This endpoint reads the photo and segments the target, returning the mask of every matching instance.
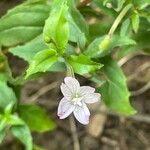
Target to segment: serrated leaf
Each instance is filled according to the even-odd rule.
[[[56,47],[57,48],[59,53],[63,53],[65,49],[67,42],[68,44],[69,34],[69,26],[67,18],[68,12],[68,7],[65,2],[66,1],[54,1],[54,4],[52,6],[52,10],[51,10],[49,18],[46,20],[43,33],[44,35],[44,39],[47,44],[49,44],[53,43]]]
[[[33,40],[29,42],[24,45],[11,48],[9,50],[12,54],[21,58],[27,61],[27,62],[31,62],[32,61],[34,56],[40,51],[47,48],[47,46],[44,42],[42,38],[42,35],[40,35],[34,39]]]
[[[0,46],[13,46],[19,44],[21,44],[27,42],[31,40],[41,33],[42,33],[42,29],[46,18],[48,17],[49,11],[49,6],[45,4],[40,4],[36,3],[31,6],[30,4],[23,4],[12,9],[13,10],[8,11],[8,13],[0,19]]]
[[[47,50],[49,49],[45,50],[44,50],[37,53],[31,62],[28,69],[27,68],[27,73],[25,78],[28,78],[29,76],[38,72],[44,72],[48,71],[48,70],[53,64],[57,62],[58,58],[56,51],[51,49],[52,50]]]
[[[101,62],[105,64],[105,65],[103,68],[103,73],[106,79],[106,81],[98,90],[101,94],[102,95],[102,99],[109,109],[116,112],[122,113],[126,115],[134,114],[136,112],[132,106],[130,105],[129,98],[130,93],[129,93],[126,82],[126,79],[121,69],[117,64],[117,63],[110,58],[108,57],[107,57]]]
[[[19,108],[19,114],[21,118],[25,121],[32,131],[43,132],[47,131],[52,130],[55,128],[55,124],[47,115],[45,111],[45,110],[40,107],[36,105],[20,105]]]
[[[75,73],[77,73],[81,75],[89,73],[97,70],[101,68],[103,65],[99,63],[97,63],[93,61],[88,57],[86,55],[80,54],[79,56],[73,55],[71,55],[68,59],[69,64],[71,65]]]
[[[10,128],[12,134],[17,138],[25,145],[25,149],[28,150],[32,150],[33,145],[32,144],[32,137],[29,129],[27,125],[25,123],[24,125],[12,126],[11,129]]]
[[[17,100],[17,99],[14,92],[13,91],[7,84],[6,82],[0,81],[0,108],[5,109],[5,107],[7,107],[11,102],[11,104],[15,104]]]

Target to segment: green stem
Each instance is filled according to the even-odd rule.
[[[108,34],[111,38],[113,34],[119,24],[128,11],[132,6],[132,4],[129,4],[125,6],[116,19],[113,24]]]
[[[67,76],[75,77],[74,74],[74,73],[73,69],[71,65],[67,63]]]

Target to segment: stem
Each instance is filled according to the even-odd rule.
[[[132,6],[132,4],[129,4],[125,6],[116,19],[113,24],[108,34],[111,38],[113,34],[119,24],[128,11]]]
[[[73,69],[71,65],[67,63],[67,74],[68,76],[75,77]]]
[[[72,114],[69,118],[70,124],[72,135],[74,146],[74,150],[80,150],[80,146],[78,137],[77,130],[75,123],[75,121],[73,116]]]

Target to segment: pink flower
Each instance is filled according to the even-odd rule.
[[[98,93],[94,93],[95,91],[95,89],[89,86],[80,86],[79,82],[74,78],[72,77],[67,77],[64,79],[65,85],[63,82],[61,85],[61,90],[64,96],[61,100],[58,107],[58,111],[57,115],[58,115],[60,119],[64,119],[70,115],[73,111],[73,113],[75,117],[80,123],[84,124],[88,124],[89,122],[90,113],[88,108],[86,104],[87,103],[94,103],[101,99],[100,98],[101,95]]]

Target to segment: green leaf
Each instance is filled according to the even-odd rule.
[[[56,51],[51,49],[52,50],[44,50],[37,53],[31,62],[28,69],[27,70],[26,78],[30,77],[29,76],[38,72],[44,72],[48,71],[48,70],[53,64],[57,62],[58,58]]]
[[[7,124],[13,126],[20,125],[24,125],[24,123],[18,116],[14,115],[5,116],[8,118],[6,118]]]
[[[88,57],[82,54],[78,55],[80,56],[72,55],[68,58],[68,62],[72,67],[75,73],[77,73],[81,75],[89,73],[97,70],[101,68],[103,65],[99,63],[97,63],[93,61]]]
[[[12,134],[17,138],[25,145],[25,149],[28,150],[32,150],[32,146],[33,148],[32,143],[32,137],[29,129],[27,125],[23,124],[25,125],[12,126],[11,129],[10,128]]]
[[[132,21],[132,26],[135,33],[137,33],[137,32],[139,28],[140,19],[138,13],[136,12],[134,13],[133,14],[131,19]]]
[[[69,39],[70,41],[78,43],[78,44],[80,47],[80,48],[84,49],[86,43],[87,37],[89,33],[88,25],[87,24],[84,18],[79,11],[75,6],[75,2],[74,0],[70,0],[68,1],[69,9],[69,20],[70,34]]]
[[[148,0],[132,0],[132,2],[135,6],[135,8],[137,8],[141,10],[141,9],[145,9],[146,7],[150,5],[150,1]]]
[[[138,33],[139,34],[134,34],[134,37],[132,37],[136,40],[137,44],[135,45],[131,45],[123,47],[122,48],[121,50],[117,52],[118,58],[121,58],[129,54],[129,53],[133,53],[138,52],[142,50],[145,52],[150,53],[150,48],[149,50],[150,45],[149,38],[145,38],[145,37],[149,37],[150,35],[150,31],[146,30],[148,29],[145,30],[141,29],[143,30],[139,30]]]
[[[67,42],[68,44],[69,34],[69,25],[67,19],[68,11],[68,7],[65,2],[64,0],[62,1],[60,1],[56,0],[52,6],[52,10],[51,10],[49,18],[47,19],[45,24],[43,33],[44,35],[44,39],[47,44],[49,44],[53,43],[56,47],[58,50],[58,52],[63,53],[65,49]]]
[[[9,50],[12,54],[21,58],[27,61],[27,62],[31,62],[32,61],[34,56],[40,51],[47,48],[47,47],[42,38],[42,35],[40,35],[34,39],[33,40],[29,42],[24,45],[11,48]]]
[[[70,15],[69,18],[70,16],[69,20],[70,34],[69,40],[72,42],[74,42],[78,44],[78,45],[82,50],[85,46],[86,42],[86,36],[85,35],[80,29],[74,21]]]
[[[0,81],[0,108],[5,109],[5,107],[7,107],[11,102],[11,104],[15,104],[17,100],[15,95],[13,91],[10,87],[9,88],[6,82],[4,82]]]
[[[120,36],[127,36],[129,33],[130,23],[130,19],[126,19],[122,24],[120,31]]]
[[[45,4],[39,4],[38,3],[31,5],[27,4],[23,4],[12,9],[13,10],[8,11],[8,13],[0,19],[0,46],[13,46],[19,44],[21,44],[27,42],[31,40],[37,36],[42,33],[42,31],[44,24],[45,20],[48,16],[49,12],[49,6]]]
[[[106,22],[100,23],[102,22],[99,22],[89,25],[89,29],[90,35],[89,34],[90,41],[92,41],[96,38],[100,36],[98,35],[104,35],[106,32],[107,31],[109,30],[111,26],[109,26],[113,23],[108,20],[106,24]]]
[[[32,131],[43,132],[47,131],[52,130],[55,128],[55,124],[47,115],[45,111],[45,110],[40,107],[36,105],[20,105],[19,108],[19,114],[22,119],[26,122]]]
[[[107,57],[101,62],[105,64],[105,65],[103,68],[103,72],[105,79],[106,77],[106,82],[99,88],[98,89],[98,90],[101,94],[102,95],[102,99],[109,109],[116,112],[122,113],[126,115],[134,114],[136,112],[132,106],[130,105],[129,98],[130,93],[129,93],[126,82],[126,79],[121,69],[117,64],[117,63],[110,58],[108,57]]]
[[[123,36],[115,35],[111,38],[113,39],[106,39],[107,36],[103,36],[99,38],[96,38],[88,47],[86,51],[84,51],[85,54],[92,58],[97,57],[102,57],[110,53],[111,51],[112,53],[113,48],[118,47],[122,47],[126,45],[133,45],[137,43],[132,39],[127,36]],[[105,46],[105,48],[104,49],[100,48],[101,43],[105,41],[103,40],[108,40],[110,41],[106,41]]]

